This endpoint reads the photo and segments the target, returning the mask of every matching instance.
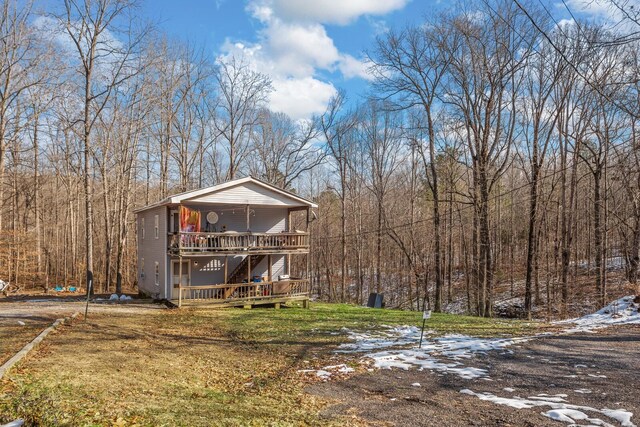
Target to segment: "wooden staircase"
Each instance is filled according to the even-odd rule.
[[[257,265],[264,259],[265,255],[247,255],[233,271],[227,278],[226,284],[233,284],[242,283],[247,277],[247,269],[250,257],[251,259],[251,266],[253,267]],[[225,299],[229,297],[232,292],[236,289],[234,288],[227,288],[225,291]]]
[[[227,284],[230,283],[232,284],[241,283],[247,278],[247,268],[250,256],[251,258],[251,264],[252,268],[259,264],[266,255],[247,255],[227,278]]]

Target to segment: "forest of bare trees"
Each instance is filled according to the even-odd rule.
[[[98,293],[135,287],[136,237],[133,209],[173,194],[250,174],[314,200],[320,205],[313,227],[311,271],[314,293],[323,300],[363,303],[369,292],[384,292],[387,305],[411,309],[456,310],[489,317],[501,301],[521,301],[521,315],[555,316],[580,303],[604,304],[619,291],[637,286],[640,248],[640,44],[621,30],[638,24],[632,12],[615,31],[589,20],[560,25],[542,3],[505,0],[468,0],[447,11],[426,17],[421,25],[393,29],[378,37],[367,53],[372,79],[368,99],[355,99],[339,90],[322,115],[299,121],[269,109],[270,79],[241,57],[211,57],[204,48],[169,38],[151,24],[143,23],[134,0],[65,0],[58,8],[42,11],[15,0],[0,1],[0,279],[24,289],[45,288],[54,284],[85,286],[91,273]],[[611,2],[611,7],[625,10],[626,3]]]

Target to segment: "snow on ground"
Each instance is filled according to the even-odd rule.
[[[420,329],[414,326],[402,326],[394,327],[382,325],[380,330],[367,332],[355,332],[342,327],[342,331],[346,333],[352,342],[340,345],[336,351],[338,353],[342,353],[363,352],[373,350],[379,350],[384,348],[401,347],[417,344],[420,338]],[[425,330],[425,335],[433,334],[433,331]]]
[[[355,371],[355,369],[343,364],[336,365],[326,366],[319,369],[310,369],[298,370],[299,373],[308,374],[313,374],[318,377],[324,380],[327,380],[331,378],[331,376],[337,373],[342,374],[347,374],[351,373]]]
[[[487,369],[465,365],[463,361],[468,362],[477,355],[492,351],[500,351],[504,354],[513,352],[510,347],[551,333],[542,333],[532,337],[508,338],[479,338],[456,334],[450,334],[436,338],[433,331],[425,331],[422,347],[418,348],[421,330],[414,326],[403,326],[397,327],[384,326],[378,331],[356,332],[343,328],[350,338],[351,342],[340,345],[336,352],[346,354],[361,354],[362,359],[373,363],[374,367],[384,369],[397,368],[407,370],[413,368],[453,374],[469,380],[479,379],[490,380]],[[539,407],[547,407],[551,409],[541,414],[552,419],[575,425],[578,421],[599,426],[613,426],[606,419],[618,421],[623,427],[636,427],[631,421],[632,413],[622,409],[599,409],[568,403],[566,394],[549,395],[545,394],[523,398],[517,396],[509,397],[499,397],[489,393],[477,393],[464,388],[461,393],[475,396],[480,399],[519,409]],[[633,303],[634,297],[627,295],[595,313],[578,318],[555,322],[568,327],[560,333],[586,332],[614,325],[640,323],[640,316],[638,304]],[[304,370],[299,372],[312,373],[325,380],[329,379],[336,368],[347,370],[338,372],[346,373],[354,370],[344,365],[335,365],[316,370]],[[577,389],[575,393],[588,394],[593,391],[586,389]],[[607,378],[598,372],[587,376],[597,378]],[[511,393],[515,392],[514,388],[504,387],[504,391]],[[577,369],[587,365],[575,365]],[[412,386],[419,387],[419,383],[413,383]]]
[[[478,338],[456,334],[449,334],[442,337],[432,337],[433,331],[426,331],[421,349],[417,347],[420,339],[420,328],[413,326],[392,327],[383,325],[379,331],[356,332],[343,328],[352,341],[338,347],[336,353],[365,353],[361,358],[373,361],[374,367],[386,369],[397,368],[407,370],[411,368],[426,369],[446,373],[452,373],[466,379],[488,378],[488,371],[482,368],[467,366],[461,361],[471,359],[477,354],[492,351],[513,352],[506,347],[525,342],[533,338],[551,334],[543,333],[532,337],[510,338]],[[555,323],[569,326],[561,333],[570,333],[583,332],[618,324],[640,323],[640,315],[637,304],[633,303],[634,297],[627,295],[595,313],[578,318]],[[588,374],[592,377],[607,378],[603,375]]]
[[[426,369],[446,373],[452,373],[466,379],[487,378],[489,373],[486,369],[468,366],[464,365],[460,360],[469,360],[479,353],[484,353],[494,350],[502,350],[511,345],[528,340],[528,338],[478,338],[456,334],[451,334],[441,337],[429,338],[428,335],[432,335],[433,331],[425,331],[425,336],[421,348],[418,348],[420,337],[420,329],[416,327],[405,326],[401,327],[387,327],[383,330],[370,333],[359,333],[348,331],[352,342],[342,345],[335,351],[341,353],[364,353],[363,358],[373,361],[375,367],[385,369],[397,368],[407,370],[414,367],[421,371]]]
[[[585,332],[589,332],[593,330],[615,325],[628,324],[640,324],[640,318],[639,305],[633,302],[634,296],[626,296],[615,301],[595,313],[583,316],[579,318],[565,320],[554,322],[559,325],[570,324],[576,325],[565,330],[566,333]]]
[[[577,421],[583,420],[593,425],[609,427],[614,425],[600,418],[588,414],[593,413],[609,418],[618,422],[624,427],[636,427],[631,421],[632,413],[622,409],[598,409],[586,406],[574,405],[566,402],[565,398],[566,394],[551,395],[543,394],[526,398],[522,398],[517,396],[511,397],[500,397],[488,392],[482,393],[478,393],[468,389],[462,389],[460,393],[478,397],[480,400],[489,401],[499,405],[508,406],[517,409],[527,409],[537,407],[548,407],[552,409],[541,413],[541,414],[555,420],[564,422],[575,425]]]

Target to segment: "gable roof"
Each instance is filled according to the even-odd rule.
[[[153,204],[135,209],[134,213],[161,206],[178,204],[191,202],[196,203],[250,204],[298,207],[306,206],[317,209],[317,204],[276,186],[250,176],[248,176],[216,185],[173,195]],[[233,193],[232,189],[240,186],[245,187],[245,191]]]

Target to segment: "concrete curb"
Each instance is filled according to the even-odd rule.
[[[25,346],[17,353],[0,367],[0,379],[2,379],[9,370],[20,361],[35,347],[44,340],[47,335],[61,324],[67,323],[71,320],[76,318],[81,312],[75,312],[75,313],[67,317],[55,320],[52,325],[43,330],[38,336]]]

